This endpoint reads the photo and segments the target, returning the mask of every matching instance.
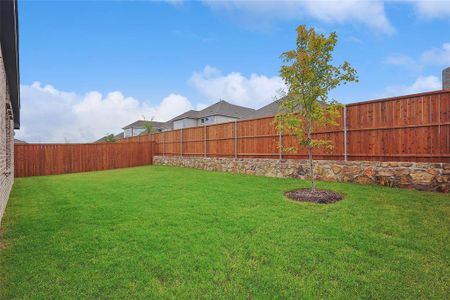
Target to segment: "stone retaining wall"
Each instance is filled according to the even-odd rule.
[[[450,163],[422,163],[400,162],[340,161],[322,161],[315,161],[315,172],[317,180],[345,182],[351,182],[361,184],[371,184],[429,191],[450,192]],[[308,178],[309,169],[307,160],[298,160],[288,159],[284,160],[266,159],[245,159],[219,158],[164,156],[154,156],[154,164],[187,167],[215,171],[231,172],[274,177]]]

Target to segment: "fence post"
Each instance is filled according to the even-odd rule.
[[[438,133],[440,137],[441,131],[441,94],[439,94],[438,101],[438,115],[437,113],[438,117]]]
[[[237,160],[238,154],[238,146],[237,142],[238,144],[237,128],[237,120],[235,120],[234,125],[235,125],[234,128],[234,143],[235,141],[234,149],[235,147],[234,151],[235,153],[234,157],[236,161]]]
[[[153,139],[151,142],[151,157],[150,155],[151,164],[153,164],[153,160],[155,152],[156,143]]]
[[[182,157],[183,155],[183,128],[181,128],[180,133],[180,153]]]
[[[155,142],[154,143],[154,138],[151,134],[150,136],[150,147],[151,157],[153,157],[153,152],[154,144]]]
[[[204,125],[204,135],[203,133],[204,137],[204,156],[206,159],[207,155],[207,147],[206,132],[206,125]]]
[[[282,160],[282,132],[280,129],[279,134],[279,148],[278,146],[279,150],[279,160]]]
[[[343,112],[344,120],[343,119],[344,125],[344,160],[346,161],[348,160],[347,145],[347,107],[345,104],[343,110],[345,111]]]
[[[163,157],[165,157],[165,134],[166,133],[162,132],[163,142]]]

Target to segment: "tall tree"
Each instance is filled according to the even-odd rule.
[[[328,36],[316,33],[315,29],[302,26],[297,27],[296,49],[284,52],[281,56],[285,65],[281,66],[280,74],[287,87],[286,96],[280,99],[280,110],[276,117],[276,121],[278,130],[292,133],[300,146],[307,149],[310,169],[311,191],[315,193],[315,182],[313,158],[313,149],[318,147],[333,148],[331,141],[312,138],[316,126],[327,125],[337,125],[340,105],[336,100],[330,100],[328,96],[329,92],[338,86],[353,81],[357,82],[356,70],[346,61],[336,67],[332,63],[332,56],[338,37],[334,31]]]

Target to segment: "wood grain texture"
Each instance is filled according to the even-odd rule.
[[[113,143],[81,144],[15,144],[15,177],[21,177],[60,174],[103,170],[129,167],[152,164],[153,160],[153,142],[147,141],[143,142]]]
[[[432,92],[356,103],[346,105],[347,151],[349,160],[380,161],[446,162],[450,162],[450,90]],[[153,134],[152,136],[136,137],[122,141],[131,141],[155,140],[155,155],[172,155],[251,158],[279,158],[279,133],[275,128],[273,116],[257,119],[202,126]],[[316,127],[315,138],[330,140],[334,147],[332,151],[321,149],[314,150],[314,159],[344,160],[344,125],[343,110],[336,126]],[[294,135],[282,134],[283,148],[296,147],[297,151],[282,153],[282,158],[307,158],[306,150],[298,146]]]

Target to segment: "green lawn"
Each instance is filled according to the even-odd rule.
[[[450,275],[450,198],[448,194],[429,193],[370,186],[320,182],[317,187],[334,189],[347,195],[343,201],[329,205],[293,202],[284,198],[283,191],[307,186],[307,182],[298,180],[269,178],[158,166],[150,166],[101,172],[17,179],[1,226],[0,247],[0,299],[21,298],[255,298],[448,298]]]

